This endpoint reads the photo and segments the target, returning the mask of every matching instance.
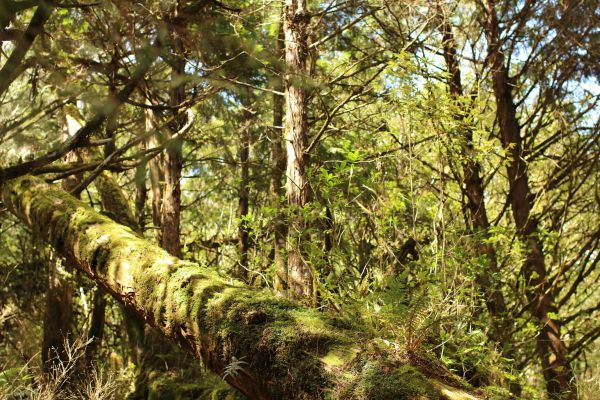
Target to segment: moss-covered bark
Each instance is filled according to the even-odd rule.
[[[197,264],[178,259],[140,237],[131,229],[116,223],[60,189],[47,184],[38,178],[26,176],[3,184],[2,195],[5,205],[38,235],[49,243],[67,259],[164,335],[190,351],[210,368],[251,399],[413,399],[472,398],[465,393],[433,381],[412,367],[397,361],[362,332],[329,315],[312,310],[262,291],[254,290]]]

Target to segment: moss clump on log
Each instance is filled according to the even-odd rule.
[[[447,397],[436,383],[409,366],[398,361],[384,352],[369,353],[369,336],[358,328],[347,326],[339,319],[243,285],[197,264],[176,258],[141,237],[130,228],[120,225],[62,190],[34,177],[26,176],[4,183],[1,194],[5,205],[40,237],[47,241],[73,265],[77,267],[161,333],[192,353],[250,399],[413,399],[435,399]],[[446,387],[445,392],[465,393],[459,390]]]

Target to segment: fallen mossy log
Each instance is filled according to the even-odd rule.
[[[344,322],[340,319],[274,296],[265,291],[252,289],[197,264],[176,258],[141,237],[128,227],[122,226],[60,189],[30,175],[3,183],[2,199],[8,209],[70,262],[164,335],[192,353],[209,368],[222,376],[250,399],[374,399],[474,399],[466,391],[449,386],[443,377],[429,377],[400,359],[365,332]]]

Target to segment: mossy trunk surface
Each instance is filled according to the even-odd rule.
[[[5,183],[2,189],[3,203],[37,235],[49,243],[69,261],[165,336],[191,352],[207,366],[251,399],[436,399],[440,398],[473,399],[467,393],[428,377],[395,357],[374,339],[330,315],[302,307],[295,303],[243,285],[206,267],[176,258],[141,237],[129,228],[118,224],[62,190],[34,177],[26,176]]]

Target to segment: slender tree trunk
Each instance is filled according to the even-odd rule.
[[[244,107],[244,123],[241,134],[241,138],[239,152],[240,174],[240,184],[238,192],[238,217],[240,221],[238,228],[238,247],[240,255],[237,267],[235,273],[236,277],[245,282],[250,282],[251,278],[249,274],[249,258],[250,236],[246,218],[249,212],[249,197],[250,171],[249,158],[251,142],[251,130],[253,115],[248,108],[252,103],[249,89],[245,94],[243,99]]]
[[[135,206],[135,216],[139,227],[142,232],[145,230],[146,202],[148,193],[148,191],[146,184],[147,164],[146,162],[142,162],[136,167],[135,178],[136,189]]]
[[[0,71],[0,96],[4,95],[14,80],[18,78],[25,69],[23,61],[27,53],[37,36],[44,32],[44,26],[51,14],[53,9],[52,2],[40,1],[32,17],[26,30],[16,43],[14,48]],[[6,8],[2,4],[0,11]],[[15,2],[5,2],[8,3],[17,3]]]
[[[496,99],[496,111],[500,129],[500,138],[508,158],[507,173],[509,184],[509,199],[518,236],[526,249],[526,257],[523,263],[522,271],[526,286],[526,294],[531,314],[536,318],[539,328],[536,343],[537,353],[540,359],[548,393],[550,399],[575,399],[577,396],[574,373],[568,360],[568,350],[561,336],[561,322],[552,316],[557,313],[553,291],[549,289],[548,275],[545,263],[543,245],[540,235],[538,220],[532,213],[534,195],[530,188],[527,165],[522,156],[522,138],[510,81],[500,38],[500,28],[493,0],[485,0],[486,34],[488,43],[494,94]]]
[[[474,158],[473,132],[470,126],[464,126],[463,123],[465,114],[469,113],[469,106],[464,104],[464,92],[461,80],[461,73],[456,54],[456,45],[451,24],[441,8],[442,20],[441,28],[443,37],[443,50],[448,76],[448,86],[450,94],[457,104],[460,111],[455,114],[456,121],[460,127],[460,132],[463,136],[461,142],[463,186],[461,185],[466,201],[467,216],[466,225],[470,232],[476,235],[478,244],[476,253],[485,256],[487,260],[486,268],[479,270],[476,276],[476,282],[483,291],[487,310],[494,321],[490,329],[489,335],[492,340],[504,347],[508,343],[509,325],[506,316],[507,309],[505,299],[499,283],[494,281],[494,277],[500,274],[495,248],[488,242],[490,225],[487,213],[484,194],[484,185],[481,175],[481,165]]]
[[[155,232],[157,243],[162,243],[162,202],[163,192],[162,187],[164,180],[164,176],[162,168],[163,162],[163,156],[162,153],[157,155],[148,162],[152,199],[152,216],[153,228]],[[156,126],[153,111],[150,109],[145,109],[145,128],[146,132],[150,132],[154,130]],[[159,145],[156,135],[151,135],[145,144],[147,148],[151,148],[158,147]]]
[[[274,245],[274,254],[273,258],[275,270],[275,278],[274,285],[276,292],[285,296],[288,289],[288,275],[286,257],[286,243],[287,229],[285,219],[285,214],[281,200],[284,194],[283,185],[283,176],[286,169],[286,155],[283,146],[283,127],[284,97],[276,93],[273,96],[273,128],[271,131],[271,202],[276,211],[273,221]],[[283,14],[280,19],[275,53],[277,60],[276,66],[279,67],[283,61],[284,57],[284,46],[285,40],[283,23]],[[278,68],[280,75],[276,77],[276,83],[274,89],[278,92],[284,92],[284,79],[283,81],[284,68]]]
[[[164,171],[165,185],[162,203],[162,247],[177,258],[182,256],[182,247],[180,239],[181,199],[182,148],[182,141],[178,139],[173,142],[169,143],[166,149],[164,161]],[[172,25],[171,38],[174,57],[172,64],[170,99],[169,103],[173,110],[174,122],[166,134],[165,140],[170,140],[173,134],[181,129],[185,125],[186,116],[179,108],[185,99],[185,58],[183,57],[184,47],[178,34],[178,25]]]
[[[146,339],[145,330],[145,322],[132,311],[124,307],[125,326],[129,345],[130,356],[136,366],[136,372],[134,384],[134,391],[128,396],[128,400],[144,400],[149,397],[147,372],[144,363],[145,356],[147,352],[145,346]],[[137,221],[137,227],[143,236],[145,228],[145,214],[147,191],[146,181],[147,163],[142,163],[136,169],[136,196],[134,214]],[[146,132],[149,132],[153,127],[153,120],[149,121],[150,115],[146,114]]]
[[[97,287],[94,293],[92,305],[92,313],[90,325],[87,336],[90,341],[85,350],[86,366],[91,366],[93,361],[95,358],[102,343],[104,335],[106,302],[105,294],[103,288]]]
[[[306,79],[308,50],[308,28],[310,20],[310,14],[308,10],[306,0],[286,0],[284,8],[285,54],[286,67],[285,82],[286,112],[285,134],[287,158],[286,195],[290,209],[289,213],[287,246],[288,266],[288,287],[290,296],[314,304],[316,299],[315,292],[316,288],[314,271],[307,262],[303,251],[308,242],[306,232],[306,222],[302,216],[303,208],[309,203],[310,193],[307,174],[308,146],[307,99]]]
[[[73,288],[72,284],[63,274],[63,261],[59,256],[51,261],[48,282],[48,287],[46,293],[42,346],[42,363],[44,371],[51,374],[58,364],[67,360],[67,352],[65,348],[66,341],[70,340],[72,319],[72,298]]]

